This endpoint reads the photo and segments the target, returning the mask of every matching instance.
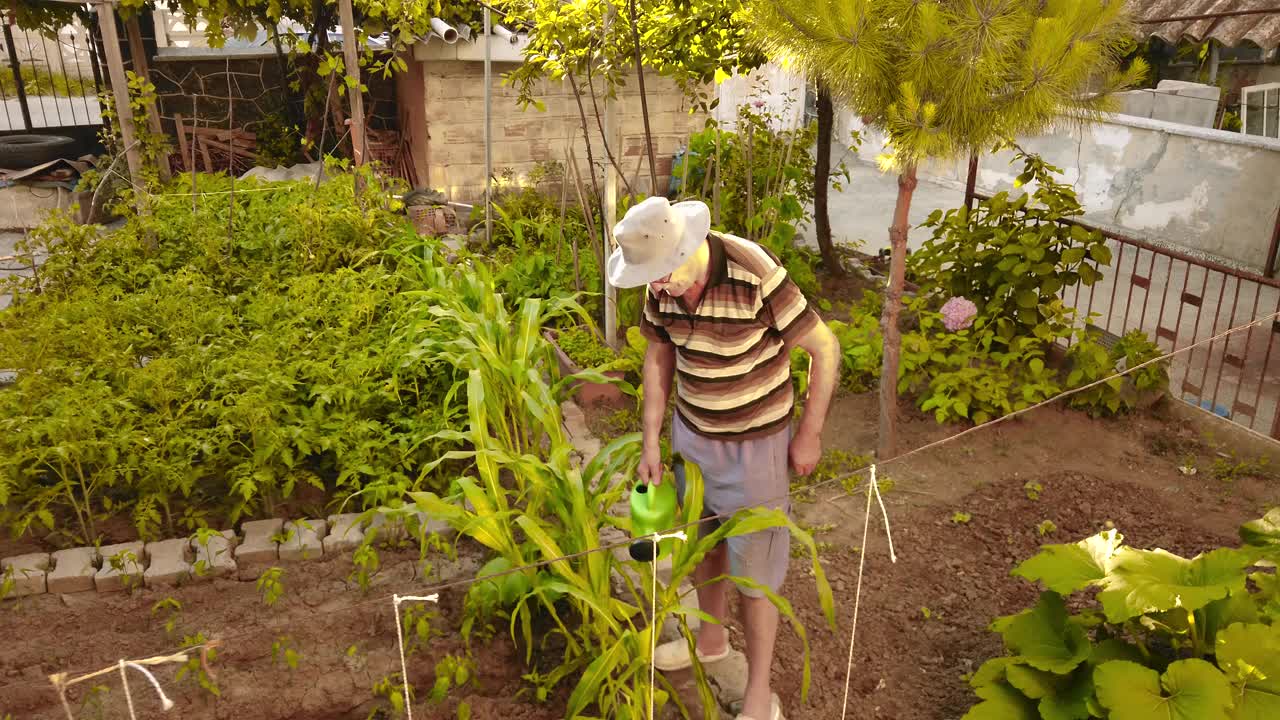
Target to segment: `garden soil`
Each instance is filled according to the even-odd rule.
[[[1120,420],[1091,420],[1082,414],[1048,408],[880,467],[880,477],[893,480],[885,495],[898,561],[891,564],[878,510],[867,546],[847,718],[958,719],[975,700],[963,677],[1001,649],[998,637],[987,630],[992,619],[1030,606],[1037,588],[1008,573],[1043,543],[1076,541],[1113,523],[1131,544],[1190,555],[1236,541],[1236,528],[1280,501],[1280,483],[1265,473],[1225,472],[1232,463],[1247,460],[1157,411]],[[76,674],[105,667],[118,660],[172,652],[185,637],[202,633],[221,642],[210,668],[221,694],[217,698],[168,666],[156,671],[177,707],[165,716],[144,677],[130,676],[138,717],[356,719],[392,716],[376,685],[399,667],[390,594],[418,594],[439,576],[470,576],[480,559],[465,545],[457,562],[436,561],[433,573],[423,576],[414,550],[385,551],[367,594],[351,582],[348,557],[285,565],[283,598],[268,608],[254,583],[220,580],[167,590],[141,589],[131,593],[49,595],[4,602],[0,609],[0,718],[66,718],[46,676],[61,671]],[[793,560],[786,591],[807,630],[813,654],[813,679],[807,703],[801,701],[801,643],[783,624],[773,679],[791,720],[841,718],[866,495],[830,480],[795,507],[798,520],[817,530],[826,571],[835,592],[838,626],[833,630],[822,617],[806,559]],[[424,701],[435,681],[434,662],[464,649],[459,636],[463,587],[442,591],[430,641],[408,657],[417,718],[453,718],[464,699],[476,719],[538,720],[562,717],[566,692],[538,704],[526,690],[524,652],[513,648],[503,629],[473,647],[480,681],[433,705]],[[877,407],[873,394],[840,397],[826,429],[826,447],[867,454],[874,445]],[[68,698],[76,718],[128,718],[116,673],[72,688]],[[905,448],[920,447],[958,431],[909,412],[900,428]],[[152,609],[168,597],[182,603],[172,632],[165,629],[166,611]],[[272,653],[277,641],[299,653],[295,669]],[[1193,476],[1178,469],[1190,462],[1199,469]],[[968,523],[951,520],[956,512],[969,513]],[[742,636],[735,623],[731,636],[740,648]],[[555,655],[534,651],[535,663]]]

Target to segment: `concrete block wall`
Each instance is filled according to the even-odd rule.
[[[484,189],[484,97],[483,64],[474,62],[427,60],[422,62],[426,113],[428,185],[444,191],[452,200],[463,202],[482,200]],[[515,69],[512,63],[494,63],[492,89],[493,168],[496,176],[509,167],[519,178],[527,175],[539,162],[565,161],[566,149],[571,143],[584,181],[589,184],[587,156],[577,103],[568,81],[542,81],[535,94],[546,110],[519,107],[517,89],[502,82],[502,74]],[[706,116],[689,113],[688,103],[674,82],[646,73],[646,89],[660,193],[665,194],[674,153],[687,142],[689,135],[702,129]],[[644,146],[644,129],[637,81],[633,75],[618,92],[620,139],[613,151],[629,181],[635,177],[637,192],[649,192],[649,175]],[[590,96],[583,96],[598,175],[606,159]]]

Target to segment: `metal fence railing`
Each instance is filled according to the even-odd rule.
[[[102,118],[98,95],[104,83],[92,31],[79,23],[63,27],[56,36],[17,28],[0,17],[3,33],[0,55],[0,131],[37,131],[45,129],[101,125]]]
[[[1084,314],[1098,313],[1092,324],[1113,338],[1135,329],[1142,330],[1169,352],[1204,341],[1228,329],[1280,312],[1280,281],[1111,232],[1101,230],[1113,252],[1112,266],[1104,271],[1104,279],[1090,288],[1077,286],[1063,290],[1063,299]],[[1275,320],[1180,354],[1170,367],[1170,391],[1173,395],[1261,433],[1280,439],[1280,321]]]
[[[1205,341],[1225,331],[1280,312],[1280,281],[1073,220],[1068,222],[1102,233],[1112,252],[1111,266],[1103,270],[1103,279],[1091,286],[1077,285],[1063,289],[1060,296],[1067,305],[1075,308],[1108,343],[1135,329],[1143,331],[1167,353]],[[1254,431],[1280,439],[1280,318],[1176,355],[1170,366],[1170,394]],[[966,196],[980,200],[990,198],[971,189]]]

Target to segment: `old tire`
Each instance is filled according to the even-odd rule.
[[[70,137],[54,135],[41,135],[27,134],[0,137],[0,168],[15,170],[30,168],[57,159],[76,142]]]

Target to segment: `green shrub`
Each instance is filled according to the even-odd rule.
[[[923,226],[933,227],[933,235],[922,248],[907,259],[909,275],[921,287],[921,293],[947,298],[964,297],[978,306],[978,315],[988,317],[998,340],[1006,343],[1018,338],[1032,336],[1048,343],[1062,336],[1045,324],[1057,320],[1054,304],[1062,290],[1080,283],[1089,286],[1103,279],[1101,268],[1110,264],[1111,252],[1100,233],[1060,222],[1084,213],[1073,188],[1055,180],[1061,170],[1019,149],[1016,156],[1025,165],[1015,184],[1021,186],[1034,181],[1036,189],[1011,200],[1004,191],[980,203],[972,213],[967,207],[932,213]]]
[[[581,326],[574,326],[560,330],[557,335],[556,342],[574,364],[581,368],[599,368],[617,359],[617,354],[602,341],[591,329]]]
[[[405,292],[422,287],[421,263],[434,264],[434,244],[424,244],[386,202],[374,181],[358,203],[348,175],[314,189],[306,181],[235,195],[200,197],[193,213],[190,197],[157,196],[150,217],[129,216],[123,229],[108,233],[57,214],[30,235],[28,246],[50,254],[37,279],[10,279],[19,301],[0,316],[0,366],[17,370],[17,382],[0,392],[0,503],[7,507],[2,519],[20,534],[39,524],[73,542],[90,543],[99,537],[103,518],[127,512],[144,539],[189,530],[212,521],[270,512],[304,483],[339,499],[362,489],[373,503],[380,494],[397,496],[419,479],[420,468],[456,442],[428,439],[450,425],[452,409],[442,401],[454,381],[454,367],[435,356],[418,355],[397,330],[413,321],[418,303]],[[229,187],[227,178],[202,175],[199,187],[216,193]],[[252,181],[237,181],[238,189],[265,189]]]
[[[903,336],[898,388],[900,393],[915,393],[921,410],[933,412],[939,423],[965,418],[979,424],[1047,399],[1061,391],[1057,375],[1045,362],[1047,344],[1036,337],[1018,337],[1008,342],[998,338],[998,322],[980,314],[968,329],[946,331],[941,314],[930,308],[927,299],[919,297],[908,302],[908,309],[916,319],[917,329]],[[1041,324],[1053,333],[1065,333],[1069,325],[1070,312],[1054,299],[1047,309],[1054,314]]]
[[[1067,350],[1067,358],[1070,368],[1067,379],[1068,388],[1077,388],[1092,384],[1125,369],[1136,367],[1161,356],[1163,352],[1142,330],[1133,330],[1126,334],[1109,351],[1101,345],[1094,334],[1085,331],[1079,332],[1077,341]],[[1114,415],[1135,409],[1144,394],[1165,392],[1169,384],[1168,361],[1149,364],[1123,377],[1112,377],[1104,383],[1075,394],[1068,400],[1072,407],[1085,410],[1092,416]]]
[[[868,392],[879,379],[883,360],[883,341],[880,330],[880,318],[883,300],[879,294],[872,291],[865,291],[861,302],[852,309],[849,321],[830,321],[828,325],[835,335],[840,345],[842,354],[841,385],[851,392]]]
[[[1045,586],[1036,607],[995,621],[991,628],[1002,636],[1008,655],[986,661],[969,680],[981,701],[964,716],[964,720],[1092,718],[1194,718],[1198,720],[1230,720],[1275,717],[1280,708],[1280,586],[1273,568],[1280,555],[1280,508],[1241,528],[1242,547],[1215,549],[1188,560],[1163,550],[1141,550],[1126,546],[1116,530],[1108,530],[1075,544],[1049,545],[1014,569],[1014,574]],[[1255,567],[1265,559],[1268,568]]]

